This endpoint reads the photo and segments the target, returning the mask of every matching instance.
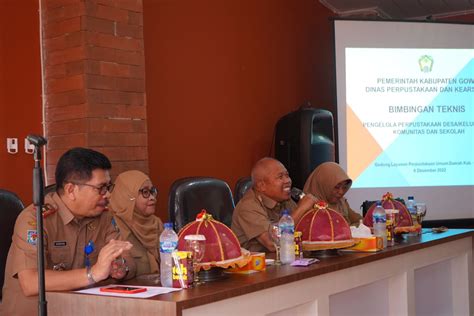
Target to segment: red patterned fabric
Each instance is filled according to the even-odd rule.
[[[384,209],[395,209],[399,210],[399,220],[396,226],[397,227],[413,226],[413,221],[411,216],[404,204],[394,199],[392,194],[389,192],[382,197],[382,205]],[[367,212],[364,218],[363,222],[365,226],[372,227],[373,223],[372,215],[377,203],[373,203]]]
[[[218,221],[214,220],[210,214],[200,213],[197,217],[196,221],[189,223],[181,229],[179,233],[178,250],[182,251],[186,251],[186,242],[184,238],[186,235],[201,234],[206,237],[206,245],[204,257],[202,264],[222,261],[232,259],[239,258],[242,254],[239,242],[237,238],[230,228]]]
[[[332,244],[335,246],[332,248],[340,248],[347,245],[340,242],[347,242],[352,243],[352,238],[351,231],[348,224],[342,215],[331,209],[327,208],[327,204],[323,202],[318,202],[313,210],[306,213],[297,224],[296,231],[301,231],[302,235],[303,245],[311,243],[317,243],[321,242],[325,247],[312,247],[315,248],[319,248],[330,249]]]

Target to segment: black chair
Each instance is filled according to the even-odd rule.
[[[230,227],[232,219],[232,215],[234,207],[232,193],[228,185],[225,181],[219,179],[208,177],[190,177],[177,180],[172,184],[169,195],[169,217],[174,226],[175,231],[179,231],[184,226],[195,219],[197,214],[201,212],[202,209],[206,209],[208,213],[212,214],[213,218],[225,224]]]
[[[242,177],[236,182],[234,190],[234,202],[236,206],[237,204],[242,197],[246,192],[246,191],[252,187],[252,182],[251,177]]]
[[[378,201],[371,201],[368,200],[364,201],[360,207],[360,208],[362,211],[362,215],[364,218],[366,214],[369,209],[372,205],[373,204],[377,202]],[[395,198],[395,200],[396,200],[404,205],[405,205],[405,202],[403,198]]]
[[[12,241],[12,237],[15,223],[17,217],[24,207],[23,203],[18,196],[14,193],[6,190],[0,189],[0,289],[3,288],[5,269],[6,261],[9,249]],[[0,290],[0,300],[2,296],[2,294]]]
[[[44,189],[44,194],[45,196],[49,193],[57,191],[56,190],[56,184],[51,184],[47,186]]]

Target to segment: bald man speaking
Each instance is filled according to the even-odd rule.
[[[312,209],[317,200],[313,195],[309,194],[305,195],[297,204],[290,198],[290,194],[292,181],[286,169],[282,163],[275,159],[266,157],[259,160],[251,170],[252,188],[248,190],[236,206],[233,215],[232,224],[231,228],[237,236],[242,247],[251,251],[262,252],[274,252],[275,248],[268,232],[270,223],[278,221],[283,210],[288,209],[296,224],[307,211]]]

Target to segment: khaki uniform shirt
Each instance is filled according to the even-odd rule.
[[[233,215],[231,227],[239,240],[242,247],[248,249],[249,251],[266,252],[269,250],[264,246],[258,242],[257,237],[263,233],[268,231],[269,226],[271,222],[277,222],[279,219],[283,210],[287,209],[291,212],[296,207],[296,203],[291,200],[292,199],[279,203],[269,198],[262,194],[257,193],[254,189],[249,189],[244,195],[235,208]]]
[[[147,250],[139,240],[131,233],[128,237],[126,241],[129,241],[133,246],[131,250],[130,249],[130,254],[133,258],[135,262],[136,268],[136,276],[144,274],[155,273],[159,270],[153,271],[151,269],[150,260],[151,260]],[[163,230],[163,225],[160,219],[158,225],[157,240],[159,241],[159,237]],[[156,261],[159,269],[160,260],[158,256]],[[159,255],[159,243],[156,246]],[[123,238],[120,239],[123,240]]]
[[[45,198],[45,204],[55,211],[49,215],[43,214],[44,238],[45,269],[56,270],[67,270],[84,268],[86,255],[84,249],[90,240],[94,243],[94,250],[89,256],[91,266],[96,263],[100,249],[111,239],[118,239],[118,232],[112,224],[112,215],[107,211],[102,212],[98,217],[78,219],[70,212],[56,193],[50,193]],[[30,205],[20,213],[16,221],[10,249],[7,258],[3,291],[3,300],[0,306],[0,315],[36,315],[38,310],[38,296],[25,297],[21,289],[17,274],[25,269],[37,269],[36,229],[36,212],[34,206]]]

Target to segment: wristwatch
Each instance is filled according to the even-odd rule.
[[[93,276],[92,271],[90,266],[87,266],[86,269],[87,276],[89,283],[89,285],[95,284],[96,282]]]

